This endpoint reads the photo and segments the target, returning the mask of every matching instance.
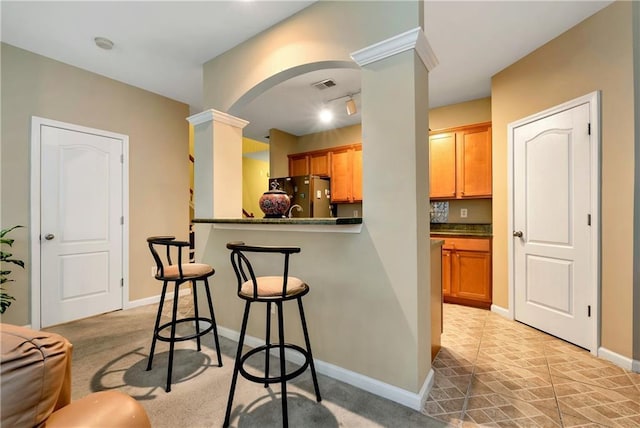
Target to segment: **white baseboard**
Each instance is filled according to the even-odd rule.
[[[130,309],[151,304],[159,303],[161,295],[162,294],[158,295],[145,298],[127,302],[125,302],[123,309]],[[191,289],[187,288],[184,288],[179,291],[179,296],[183,296],[187,295],[191,293]],[[172,299],[175,292],[167,292],[164,299]]]
[[[513,319],[510,314],[508,309],[492,304],[491,307],[491,312],[493,312],[505,318],[509,319]]]
[[[421,411],[427,399],[429,393],[434,383],[434,372],[431,368],[421,389],[417,394],[363,375],[329,363],[320,360],[314,359],[315,368],[318,373],[322,374],[376,395],[390,400],[420,412]],[[239,332],[223,327],[218,326],[218,334],[236,342],[239,340]],[[264,345],[265,341],[246,334],[244,344],[252,348],[259,346]],[[287,354],[287,360],[297,364],[303,364],[303,357],[298,353],[295,352]],[[277,356],[273,350],[271,355]]]
[[[624,356],[602,347],[598,348],[598,357],[605,359],[615,364],[620,367],[630,371],[639,371],[640,367],[640,361],[629,358]]]

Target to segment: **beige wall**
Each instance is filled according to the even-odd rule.
[[[293,153],[297,153],[325,149],[333,147],[362,143],[362,128],[361,124],[319,132],[309,134],[298,137],[297,147]]]
[[[295,148],[297,144],[298,137],[283,131],[276,129],[270,129],[270,177],[285,177],[289,175],[288,159],[287,154],[295,152]]]
[[[268,190],[269,168],[269,163],[265,161],[254,159],[247,157],[243,157],[242,167],[243,205],[243,209],[260,219],[265,214],[260,210],[259,200],[263,193]]]
[[[173,234],[186,239],[188,233],[189,213],[189,192],[188,127],[185,119],[189,112],[187,105],[2,43],[2,95],[2,154],[1,158],[2,190],[2,225],[29,224],[30,142],[30,119],[32,115],[128,135],[129,139],[129,217],[130,293],[124,300],[135,300],[159,294],[158,283],[150,275],[152,260],[145,242],[146,237],[156,234]],[[23,325],[30,323],[29,273],[30,269],[28,231],[24,228],[16,237],[15,253],[25,259],[27,268],[15,277],[16,281],[7,287],[17,300],[3,316],[2,321]],[[172,203],[166,203],[169,194]]]
[[[491,111],[491,97],[487,97],[478,99],[429,109],[429,128],[434,131],[454,127],[478,123],[489,122],[492,120]]]
[[[492,222],[492,199],[459,199],[457,200],[449,200],[449,208],[448,223],[489,224]],[[467,209],[467,217],[463,219],[460,215],[460,209]]]
[[[235,114],[234,108],[250,101],[266,89],[293,76],[301,70],[311,71],[315,68],[311,64],[322,63],[321,68],[332,68],[337,66],[357,68],[356,64],[350,59],[350,54],[362,48],[409,30],[407,23],[411,22],[412,28],[422,26],[423,14],[422,1],[324,1],[316,3],[240,45],[240,49],[232,49],[204,64],[204,104],[206,108],[213,108]],[[230,81],[235,81],[235,85],[226,85]],[[227,66],[235,63],[239,68]]]
[[[415,393],[421,389],[430,368],[429,259],[427,176],[427,120],[427,71],[413,51],[407,51],[364,67],[362,75],[363,129],[363,193],[366,215],[362,232],[357,234],[247,231],[198,228],[200,257],[216,266],[216,276],[222,285],[232,277],[224,242],[243,239],[252,243],[300,245],[304,250],[291,267],[313,286],[306,304],[315,356],[322,360]],[[422,3],[417,1],[396,2],[318,2],[286,21],[207,63],[204,70],[205,105],[224,110],[245,99],[264,83],[273,84],[289,70],[301,67],[310,62],[326,64],[350,60],[349,53],[419,26],[422,20]],[[240,327],[240,303],[233,289],[221,286],[218,301],[220,324],[236,330]],[[405,209],[400,220],[396,207],[388,202],[395,199],[403,201]],[[262,322],[252,325],[251,334],[261,336]],[[291,330],[295,336],[296,328],[292,318]]]
[[[494,250],[493,277],[494,303],[505,308],[509,305],[507,269],[507,243],[510,238],[507,232],[507,125],[511,122],[594,91],[601,90],[602,136],[601,156],[602,166],[601,211],[602,233],[602,346],[627,357],[632,356],[633,248],[634,208],[632,195],[634,187],[634,152],[632,38],[631,3],[619,1],[606,8],[494,76],[492,80],[493,164],[493,216]]]

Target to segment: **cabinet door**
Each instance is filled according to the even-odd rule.
[[[451,263],[452,251],[443,249],[442,252],[442,277],[441,279],[442,283],[442,287],[443,297],[449,297],[451,294],[451,271],[452,267]]]
[[[351,195],[352,179],[351,149],[344,149],[343,150],[333,151],[331,155],[331,200],[333,203],[338,202],[352,202]]]
[[[429,137],[430,174],[430,198],[455,198],[456,194],[456,135],[453,131],[449,133],[437,134]]]
[[[300,156],[290,155],[289,158],[289,176],[296,176],[309,175],[309,171],[308,156],[304,155]]]
[[[491,196],[492,190],[491,127],[484,127],[466,130],[459,132],[457,140],[459,157],[458,162],[458,196],[462,198],[469,197]]]
[[[452,262],[454,277],[452,287],[452,292],[456,297],[466,299],[490,303],[492,298],[490,282],[491,280],[491,259],[490,254],[484,252],[468,251],[456,251]]]
[[[328,151],[324,153],[320,153],[309,155],[310,173],[311,175],[315,175],[323,177],[330,177],[330,155]]]
[[[352,156],[352,198],[354,202],[361,202],[363,198],[362,195],[362,149],[358,148],[353,151]]]

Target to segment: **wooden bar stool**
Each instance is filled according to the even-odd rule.
[[[189,247],[189,242],[175,240],[174,236],[156,236],[147,238],[148,245],[156,264],[157,270],[155,278],[163,282],[163,286],[153,333],[153,337],[147,366],[146,370],[151,370],[155,348],[156,340],[169,342],[170,346],[167,376],[166,392],[171,392],[171,382],[174,346],[176,342],[190,340],[195,338],[197,342],[197,350],[201,351],[200,337],[213,330],[213,332],[219,367],[222,367],[222,363],[216,323],[209,285],[208,278],[214,275],[215,271],[212,267],[206,264],[192,263],[183,263],[182,254],[184,249]],[[178,319],[177,315],[180,285],[190,281],[192,285],[195,316]],[[161,317],[166,293],[169,281],[174,283],[174,291],[172,316],[170,321],[160,325]],[[208,306],[210,314],[210,318],[199,316],[196,287],[196,281],[203,281],[206,293]],[[195,333],[176,337],[176,325],[185,323],[194,324]],[[210,324],[205,329],[200,329],[200,322]],[[172,263],[172,253],[177,257],[177,263]],[[163,335],[163,330],[170,329],[169,336]],[[165,251],[158,251],[161,247]]]
[[[286,382],[300,375],[310,366],[317,402],[321,399],[302,302],[302,297],[310,291],[308,285],[298,278],[288,276],[289,256],[302,250],[298,247],[251,246],[240,242],[232,242],[227,244],[227,248],[231,250],[231,262],[237,278],[238,286],[238,296],[245,301],[245,307],[226,412],[223,427],[229,426],[233,400],[238,374],[253,382],[262,383],[266,387],[271,383],[281,383],[283,427],[288,427],[287,397]],[[242,351],[251,304],[255,302],[266,303],[266,343],[247,352],[243,356]],[[284,333],[283,302],[297,300],[306,349],[294,344],[285,343]],[[246,253],[281,253],[284,257],[284,271],[282,276],[256,276]],[[263,377],[252,375],[245,370],[244,363],[250,357],[261,352],[265,352],[265,373]],[[301,354],[305,360],[302,366],[289,373],[285,371],[285,349],[293,350]],[[278,343],[270,343],[270,316],[272,302],[277,306]],[[269,352],[274,348],[279,351],[280,372],[278,376],[269,376]]]

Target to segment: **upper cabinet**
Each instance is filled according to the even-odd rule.
[[[456,132],[448,132],[431,135],[429,139],[430,173],[430,198],[456,198]]]
[[[492,196],[491,136],[491,122],[431,132],[429,137],[430,157],[430,198],[437,199],[487,198]]]
[[[324,177],[330,177],[330,162],[331,152],[317,152],[315,153],[311,153],[309,156],[310,174],[319,176]]]
[[[362,150],[361,145],[356,145],[339,148],[331,149],[331,199],[333,203],[350,203],[362,201]]]
[[[321,151],[318,151],[288,155],[289,163],[289,175],[291,176],[314,175],[322,177],[330,177],[330,152],[325,150]]]
[[[304,154],[298,155],[289,155],[289,176],[298,176],[309,175],[309,160],[308,156]]]
[[[362,201],[362,148],[360,144],[336,147],[329,149],[288,155],[289,161],[289,176],[306,175],[314,175],[331,178],[331,203],[350,203]]]

